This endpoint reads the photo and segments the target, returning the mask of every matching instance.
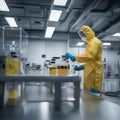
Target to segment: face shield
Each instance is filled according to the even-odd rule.
[[[86,36],[85,35],[82,31],[78,31],[78,33],[79,37],[83,40],[81,41],[87,42]]]

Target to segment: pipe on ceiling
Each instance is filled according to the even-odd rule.
[[[77,25],[78,25],[80,22],[82,27],[82,23],[84,22],[84,19],[88,16],[85,14],[89,14],[91,12],[98,12],[103,13],[108,11],[113,5],[114,3],[115,5],[115,0],[108,0],[108,4],[109,3],[105,9],[104,10],[100,10],[94,9],[102,2],[104,2],[104,0],[99,0],[101,1],[92,1],[94,2],[89,5],[91,6],[85,7],[87,8],[83,11],[82,16],[81,14],[75,23],[74,23],[70,29],[71,32],[75,27]],[[90,11],[90,9],[91,9],[91,10]],[[85,15],[86,15],[86,16],[85,17]]]
[[[92,3],[90,3],[91,1],[89,0],[89,2],[88,1],[86,7],[84,8],[84,10],[82,13],[78,18],[76,21],[71,27],[69,31],[72,32],[73,29],[76,27],[76,25],[78,25],[79,23],[81,23],[80,21],[83,21],[84,18],[89,14],[91,9],[93,9],[94,6],[99,2],[98,0],[94,0],[94,1],[92,1]],[[101,0],[100,1],[101,1]]]

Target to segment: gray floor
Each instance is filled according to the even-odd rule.
[[[50,91],[48,86],[27,86],[22,97],[22,102],[20,99],[16,107],[4,107],[4,108],[0,110],[0,120],[119,120],[120,108],[120,102],[117,102],[111,103],[116,100],[115,99],[119,101],[117,98],[105,97],[107,96],[100,97],[93,95],[90,94],[86,92],[81,91],[80,103],[80,107],[79,109],[75,109],[72,102],[62,102],[62,107],[60,111],[56,111],[54,110],[53,101],[52,103],[53,97],[51,93],[50,95]],[[63,86],[63,100],[69,100],[72,98],[73,92],[72,94],[73,91],[71,87],[69,87],[66,89],[65,90]],[[47,101],[45,102],[39,102],[41,101]],[[53,95],[54,93],[54,88],[53,90]]]
[[[105,96],[104,94],[103,98],[108,101],[116,104],[120,105],[120,96],[118,97],[112,96],[114,97],[109,96]]]

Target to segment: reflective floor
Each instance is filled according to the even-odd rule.
[[[107,96],[103,96],[105,100],[106,100],[113,103],[120,105],[120,96],[116,97]]]
[[[62,102],[62,106],[60,111],[55,111],[54,108],[53,101],[52,103],[53,98],[52,93],[51,95],[48,86],[38,86],[32,85],[34,86],[27,86],[22,97],[22,102],[21,99],[20,99],[16,106],[17,107],[4,107],[4,108],[0,110],[0,120],[119,120],[120,109],[120,105],[110,102],[109,101],[104,99],[103,97],[99,97],[94,95],[92,95],[86,92],[81,91],[80,103],[80,107],[79,109],[75,109],[73,105],[73,102]],[[66,99],[72,98],[72,88],[71,87],[66,90],[63,87],[63,98]],[[45,102],[39,102],[41,101],[47,101]],[[54,91],[53,89],[53,93],[54,95]],[[108,98],[105,99],[109,99],[110,98]]]

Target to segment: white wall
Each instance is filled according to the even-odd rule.
[[[67,41],[47,41],[46,44],[46,46],[45,50],[46,48],[46,53],[47,59],[51,59],[53,57],[60,57],[60,56],[65,54],[67,49]]]
[[[67,41],[51,41],[53,40],[48,41],[44,40],[46,41],[41,40],[43,41],[35,40],[30,40],[28,46],[28,61],[31,63],[43,64],[43,62],[46,58],[46,61],[47,59],[51,59],[53,57],[60,57],[60,56],[65,54],[66,52],[67,47],[66,44],[67,46]],[[46,54],[46,57],[45,59],[41,57],[43,55],[41,54]]]
[[[45,45],[43,41],[43,43],[37,40],[32,41],[31,39],[28,44],[28,61],[31,63],[35,63],[40,64],[41,59],[41,55],[44,54],[45,54]]]
[[[37,40],[31,40],[29,41],[28,50],[28,60],[31,62],[40,64],[41,62],[41,58],[42,60],[41,56],[42,54],[46,54],[46,59],[50,59],[55,56],[56,58],[56,56],[59,57],[62,55],[64,55],[67,51],[67,41],[58,41],[46,40],[48,41],[44,40],[45,41],[41,40],[43,41]],[[115,62],[120,61],[120,55],[116,54],[118,53],[118,50],[115,50],[103,49],[103,52],[102,59],[106,58],[107,61],[110,61]],[[85,49],[85,48],[80,47],[80,48],[75,47],[77,48],[69,48],[69,52],[74,55],[80,54],[84,53]]]
[[[118,55],[118,50],[115,50],[103,49],[103,59],[106,58],[106,61],[111,62],[115,62],[120,61],[120,55]]]

